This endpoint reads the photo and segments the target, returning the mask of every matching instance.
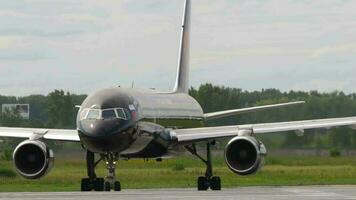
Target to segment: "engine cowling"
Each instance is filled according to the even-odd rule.
[[[225,160],[229,168],[235,173],[239,175],[248,175],[252,174],[256,172],[261,168],[264,163],[264,158],[267,153],[266,149],[263,143],[259,141],[253,137],[249,136],[238,136],[229,141],[225,149]]]
[[[44,143],[40,141],[36,140],[26,140],[18,145],[14,151],[13,156],[13,160],[16,170],[19,174],[25,178],[30,179],[38,179],[44,176],[50,171],[53,166],[54,162],[54,158],[53,151]]]

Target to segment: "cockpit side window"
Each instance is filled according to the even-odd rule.
[[[107,110],[103,110],[102,113],[102,118],[105,119],[110,119],[117,118],[116,114],[114,109],[105,109]]]
[[[80,120],[82,120],[86,118],[88,113],[89,109],[83,109],[80,113]]]
[[[88,113],[86,118],[89,119],[100,119],[100,117],[101,111],[97,109],[90,109]]]
[[[128,109],[124,109],[124,110],[126,117],[127,120],[131,120],[132,117],[130,111]]]
[[[124,109],[120,108],[117,108],[116,110],[117,116],[118,118],[125,119],[126,121],[127,118],[125,114]]]

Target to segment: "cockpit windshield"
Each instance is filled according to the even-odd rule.
[[[90,109],[88,112],[87,116],[85,117],[88,119],[99,119],[100,117],[100,110],[94,109]]]
[[[117,118],[117,114],[116,116],[115,110],[111,109],[107,109],[109,110],[103,110],[102,113],[102,118],[104,119],[108,119]]]
[[[104,110],[98,109],[83,109],[80,114],[80,120],[89,119],[120,119],[129,120],[130,118],[130,113],[127,109],[121,108],[113,108],[109,109],[102,109]]]

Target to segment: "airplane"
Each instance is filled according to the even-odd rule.
[[[197,187],[198,191],[213,190],[221,190],[221,179],[213,174],[211,146],[220,140],[229,140],[225,148],[224,156],[228,168],[238,175],[246,176],[255,173],[262,167],[267,151],[265,145],[254,136],[261,134],[294,131],[298,134],[303,134],[304,130],[321,128],[328,129],[334,127],[347,126],[356,130],[356,117],[337,118],[258,124],[250,124],[230,126],[204,127],[208,120],[258,111],[291,106],[300,104],[305,102],[294,102],[222,111],[211,113],[205,113],[197,101],[188,94],[189,84],[189,61],[191,0],[185,0],[177,73],[174,91],[168,92],[131,88],[113,87],[99,90],[88,96],[80,106],[77,115],[77,130],[55,129],[18,128],[0,127],[0,137],[19,138],[25,139],[15,149],[13,153],[13,163],[18,174],[27,179],[38,179],[50,172],[54,162],[54,155],[52,150],[47,146],[46,141],[74,142],[83,147],[86,152],[87,177],[81,180],[81,191],[121,191],[121,184],[115,177],[115,171],[117,163],[120,159],[161,159],[174,154],[179,147],[183,147],[189,152],[201,160],[206,165],[206,173],[197,179]],[[107,175],[105,179],[97,176],[94,169],[103,160],[107,167]],[[196,144],[206,145],[206,154],[201,155],[197,150]],[[95,160],[95,155],[99,155],[99,159]]]

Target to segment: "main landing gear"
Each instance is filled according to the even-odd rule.
[[[201,155],[199,155],[197,151],[194,143],[192,146],[186,146],[186,149],[191,153],[197,157],[205,163],[206,167],[206,171],[205,176],[203,176],[199,177],[197,182],[199,191],[205,191],[209,189],[209,188],[212,190],[221,190],[221,181],[220,177],[216,176],[213,176],[212,163],[211,154],[211,150],[210,148],[212,143],[208,142],[207,144],[206,151],[207,149],[206,157],[208,158],[204,159]]]
[[[116,162],[118,158],[117,154],[114,154],[110,153],[105,155],[101,155],[101,157],[96,163],[95,160],[95,155],[93,152],[87,151],[86,155],[87,169],[88,178],[86,178],[82,179],[81,184],[81,191],[109,191],[112,189],[115,191],[121,191],[121,185],[119,181],[116,181],[115,176]],[[95,167],[103,160],[107,161],[106,162],[108,173],[106,179],[97,177],[95,171]]]

